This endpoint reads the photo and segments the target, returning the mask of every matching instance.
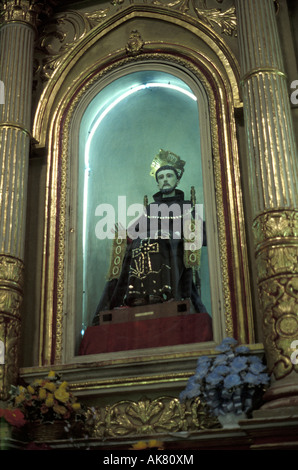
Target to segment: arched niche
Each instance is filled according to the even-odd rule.
[[[76,264],[78,260],[78,214],[76,202],[79,194],[80,153],[84,152],[84,139],[80,140],[87,108],[96,102],[96,98],[120,79],[131,78],[133,73],[169,74],[191,91],[197,97],[199,119],[198,142],[195,146],[196,159],[202,161],[202,178],[204,182],[204,199],[210,218],[208,237],[212,251],[210,294],[213,303],[212,314],[214,334],[213,341],[208,344],[182,345],[175,352],[175,356],[196,355],[202,350],[211,349],[225,335],[233,336],[243,343],[254,342],[254,329],[252,317],[243,208],[234,113],[235,107],[240,106],[237,79],[237,65],[225,44],[211,29],[199,22],[189,25],[182,15],[134,9],[130,7],[128,11],[122,12],[106,25],[96,28],[83,38],[55,72],[44,93],[37,111],[34,127],[36,139],[48,148],[48,158],[44,262],[42,286],[40,364],[93,361],[95,357],[77,358],[76,353],[76,336],[78,332],[78,316],[75,311]],[[120,357],[154,359],[158,354],[165,358],[174,351],[164,350],[160,351],[127,352]],[[140,47],[131,54],[127,51],[131,32],[139,32]],[[117,360],[118,355],[106,356],[105,360]]]

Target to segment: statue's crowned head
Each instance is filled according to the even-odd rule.
[[[185,161],[181,160],[179,156],[170,151],[166,151],[161,149],[157,155],[154,158],[151,164],[151,168],[150,175],[156,178],[156,182],[159,171],[167,169],[170,169],[174,171],[176,175],[178,180],[180,180],[182,176],[184,171]]]

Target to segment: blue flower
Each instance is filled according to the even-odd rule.
[[[221,344],[215,347],[215,349],[221,352],[226,352],[230,350],[233,345],[234,347],[237,343],[237,341],[233,338],[228,337],[224,339]]]
[[[217,365],[219,366],[215,367],[213,372],[217,374],[222,376],[223,375],[227,375],[229,373],[230,369],[228,366],[224,365]]]
[[[250,350],[247,346],[237,346],[235,349],[235,353],[238,354],[247,354],[251,351]]]
[[[260,379],[258,375],[253,374],[249,372],[245,375],[245,382],[252,385],[259,385],[260,383]]]
[[[197,362],[197,366],[205,364],[210,364],[211,362],[211,358],[207,356],[202,356],[198,358]]]
[[[196,398],[194,397],[200,396],[201,392],[200,385],[195,383],[193,380],[190,380],[194,377],[191,377],[188,382],[186,386],[185,390],[182,391],[179,396],[180,401],[183,402],[187,399]]]
[[[196,377],[195,375],[190,377],[187,383],[186,388],[188,391],[191,388],[198,386],[198,380],[197,382]]]
[[[198,359],[196,367],[196,370],[199,370],[203,368],[209,368],[211,366],[212,362],[211,358],[204,356],[203,356]]]
[[[253,360],[250,365],[249,368],[250,371],[255,374],[259,374],[265,370],[266,368],[266,366],[259,360]],[[260,358],[255,358],[258,359]]]
[[[222,376],[217,374],[217,373],[213,371],[206,377],[206,382],[211,385],[213,386],[219,384],[222,380]]]
[[[231,411],[238,413],[251,408],[253,405],[253,398],[256,392],[262,393],[262,389],[261,385],[266,385],[270,380],[269,376],[265,373],[266,367],[258,356],[254,356],[250,354],[250,349],[245,346],[236,346],[238,342],[234,339],[229,337],[223,340],[216,348],[219,353],[213,358],[206,356],[202,356],[198,359],[195,374],[189,380],[185,389],[180,395],[180,400],[183,401],[196,397],[200,397],[210,408],[215,415],[223,414]]]
[[[241,384],[241,380],[238,374],[234,374],[232,373],[225,377],[224,382],[224,387],[228,389],[235,387]]]
[[[224,354],[219,354],[219,355],[215,357],[213,364],[216,365],[222,364],[227,362],[227,356]]]
[[[180,402],[182,402],[183,403],[186,399],[187,401],[188,395],[187,397],[187,392],[188,391],[184,390],[179,394],[179,398]]]
[[[245,370],[247,366],[247,364],[248,358],[244,356],[238,356],[233,359],[231,363],[231,370],[235,372],[239,372]]]
[[[198,365],[195,374],[196,380],[200,380],[203,379],[208,373],[210,365],[206,363],[201,363],[203,364]]]

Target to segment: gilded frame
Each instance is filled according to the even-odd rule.
[[[235,337],[242,343],[254,344],[254,329],[245,227],[234,111],[241,106],[238,87],[238,70],[236,61],[223,40],[206,25],[197,20],[187,18],[179,13],[145,6],[141,9],[132,6],[118,14],[110,21],[95,28],[77,44],[75,56],[73,49],[51,79],[40,101],[34,124],[34,135],[40,146],[45,145],[48,149],[47,189],[45,209],[44,254],[42,278],[42,296],[40,318],[40,333],[39,366],[65,364],[64,347],[65,339],[65,317],[71,313],[65,311],[65,277],[66,241],[72,229],[67,222],[67,202],[69,143],[72,114],[93,82],[119,68],[148,61],[159,61],[179,67],[192,74],[199,79],[205,88],[210,103],[211,137],[212,142],[217,215],[219,235],[219,245],[225,297],[225,315],[222,334]],[[186,29],[206,43],[208,48],[219,60],[215,64],[207,54],[180,44],[165,43],[157,40],[144,42],[139,50],[129,54],[126,43],[100,59],[74,79],[71,68],[89,48],[109,33],[130,21],[144,18],[159,21]],[[196,347],[193,351],[180,351],[175,357],[185,358],[196,357],[199,351]],[[127,364],[126,358],[111,358],[111,364]],[[145,358],[139,357],[136,362],[156,361],[157,355]],[[173,357],[173,353],[161,354],[162,361]],[[207,344],[204,350],[213,351],[214,344]],[[68,81],[70,86],[63,86],[63,95],[58,89]],[[77,362],[85,362],[77,357]]]

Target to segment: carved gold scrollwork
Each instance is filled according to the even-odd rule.
[[[20,310],[19,308],[22,301],[23,291],[23,265],[22,261],[13,257],[6,255],[0,255],[0,315],[3,314],[19,318],[20,314]]]
[[[22,261],[13,257],[6,255],[0,255],[0,339],[3,343],[4,347],[4,364],[0,364],[0,398],[5,399],[7,395],[10,384],[15,382],[18,372],[17,362],[18,358],[18,344],[20,336],[20,308],[23,297],[23,265]]]
[[[290,361],[293,350],[291,346],[293,341],[298,339],[298,211],[285,210],[283,211],[271,211],[257,217],[254,222],[253,227],[256,239],[256,253],[258,276],[258,283],[260,299],[263,311],[264,343],[267,353],[268,367],[277,379],[285,377],[293,370],[298,371],[298,367]]]
[[[54,71],[62,62],[65,55],[70,52],[71,48],[75,46],[79,40],[83,38],[92,28],[102,21],[107,15],[109,8],[97,11],[81,13],[74,11],[69,11],[61,13],[57,13],[45,26],[39,38],[37,48],[35,72],[43,81],[49,79]]]
[[[270,211],[258,217],[254,222],[253,226],[257,242],[257,250],[261,245],[269,240],[280,237],[284,238],[285,237],[292,237],[296,238],[298,235],[298,211],[285,210],[283,211]]]
[[[64,58],[76,45],[87,34],[95,27],[103,22],[115,13],[115,8],[125,9],[133,4],[143,5],[144,8],[157,9],[162,7],[176,10],[194,17],[212,28],[219,27],[222,33],[230,36],[237,35],[236,31],[237,29],[235,8],[232,7],[227,10],[223,11],[219,8],[207,9],[205,0],[175,0],[171,2],[160,0],[152,0],[152,3],[145,0],[112,0],[107,7],[91,12],[81,12],[69,10],[65,12],[58,13],[45,25],[39,38],[39,42],[37,46],[36,63],[36,77],[39,76],[44,81],[50,79],[54,70],[58,68]],[[144,42],[138,32],[136,35],[133,31],[126,46],[126,50],[129,55],[137,55],[141,50]]]
[[[121,437],[158,435],[196,430],[201,429],[209,429],[219,427],[218,420],[208,414],[206,406],[201,403],[199,398],[185,404],[181,404],[177,398],[167,397],[162,397],[152,400],[144,399],[137,402],[129,401],[122,401],[104,408],[93,409],[88,411],[88,422],[91,423],[89,431],[93,437],[104,439]]]
[[[35,27],[37,23],[39,13],[43,11],[44,14],[49,7],[46,3],[41,0],[2,0],[2,12],[0,16],[1,22],[9,22],[14,21],[26,23],[31,25]],[[1,4],[0,9],[1,11]]]
[[[166,2],[164,3],[160,0],[153,0],[153,4],[177,9],[182,12],[185,13],[192,9],[199,20],[205,23],[210,27],[213,28],[216,26],[220,27],[222,33],[230,36],[237,35],[237,23],[236,16],[235,7],[232,7],[224,11],[218,8],[214,8],[208,9],[206,5],[206,0],[175,0],[172,2]]]

